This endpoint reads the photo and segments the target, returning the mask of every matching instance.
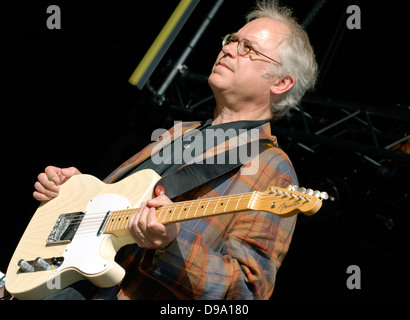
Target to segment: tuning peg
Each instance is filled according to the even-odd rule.
[[[299,187],[299,192],[302,193],[306,193],[307,189],[306,191],[306,188],[302,187],[300,189]]]
[[[316,190],[314,191],[313,192],[313,196],[317,197],[318,199],[320,196],[320,191]]]
[[[309,188],[309,189],[306,190],[306,194],[311,196],[312,194],[313,196],[313,190]]]
[[[323,199],[321,200],[325,200],[329,199],[329,195],[325,192],[321,192],[319,198]]]
[[[291,184],[287,184],[289,185],[286,185],[285,189],[286,187],[286,189],[291,191],[293,187]]]
[[[298,192],[299,191],[299,187],[297,185],[293,185],[292,187],[292,191]]]

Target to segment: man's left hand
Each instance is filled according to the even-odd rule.
[[[166,195],[161,195],[146,202],[147,203],[142,203],[140,208],[132,215],[130,216],[129,223],[129,230],[131,235],[139,247],[150,249],[161,249],[167,247],[175,240],[180,228],[180,223],[173,223],[165,225],[158,221],[156,215],[156,208],[160,207],[167,204],[171,204],[172,202]]]

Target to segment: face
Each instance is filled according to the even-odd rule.
[[[227,97],[235,97],[243,101],[265,100],[270,101],[270,88],[274,82],[274,78],[267,78],[262,76],[265,71],[271,67],[271,60],[252,51],[251,53],[245,56],[239,55],[237,51],[238,42],[233,42],[223,47],[217,58],[208,81],[216,97],[219,93]],[[236,33],[236,40],[248,39],[256,50],[276,60],[280,61],[276,48],[281,35],[286,32],[285,26],[268,18],[262,18],[251,21],[247,24]]]

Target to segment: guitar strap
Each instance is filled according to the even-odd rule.
[[[194,163],[186,166],[165,176],[158,181],[154,189],[157,196],[164,193],[171,199],[176,197],[224,174],[244,164],[241,161],[240,152],[242,148],[246,147],[245,152],[251,149],[251,144],[255,142],[249,142],[248,144],[240,146],[236,148],[236,158],[235,161],[230,161],[230,154],[235,150],[231,149],[224,152],[223,155],[218,154],[213,157],[205,159],[203,163]],[[267,139],[259,139],[259,154],[271,147],[272,147],[272,142]],[[250,158],[245,156],[247,162],[256,156],[252,154]],[[221,163],[221,156],[225,157],[223,163]]]

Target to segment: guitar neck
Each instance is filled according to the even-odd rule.
[[[204,199],[193,200],[189,201],[179,202],[163,206],[157,209],[156,213],[158,221],[164,224],[180,222],[188,220],[223,214],[252,209],[252,203],[256,192],[248,193]],[[112,212],[105,226],[104,233],[114,234],[118,237],[129,235],[128,228],[128,221],[130,216],[139,209],[126,209]]]
[[[169,204],[159,208],[156,211],[158,221],[164,224],[179,222],[194,219],[240,211],[253,210],[258,210],[270,212],[283,217],[289,217],[301,212],[307,215],[311,215],[317,212],[320,208],[322,204],[321,199],[327,199],[328,195],[324,192],[314,191],[310,189],[300,188],[296,186],[290,186],[290,188],[269,187],[265,192],[254,192],[204,199],[200,199]],[[129,209],[127,210],[113,211],[110,215],[108,220],[103,232],[113,234],[118,237],[129,235],[128,228],[129,217],[139,209]]]

